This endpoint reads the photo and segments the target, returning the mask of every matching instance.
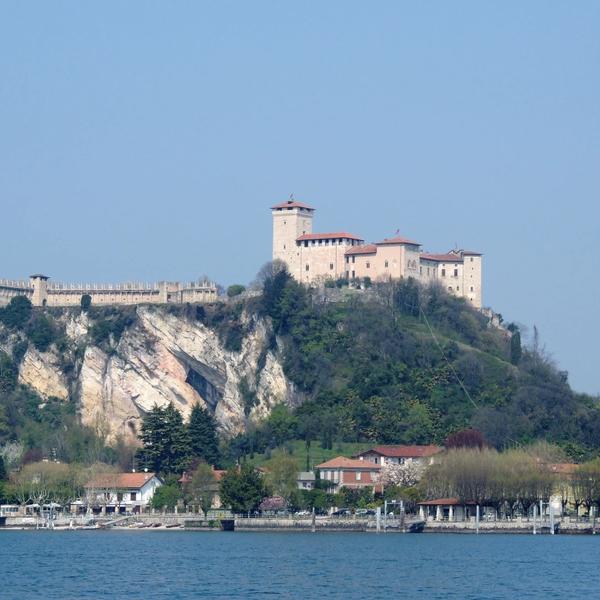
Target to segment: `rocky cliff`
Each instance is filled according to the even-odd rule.
[[[300,396],[284,375],[277,344],[270,343],[272,335],[268,321],[243,313],[239,316],[244,333],[236,350],[229,349],[215,329],[198,320],[179,314],[174,314],[165,307],[138,306],[132,323],[116,339],[111,335],[106,343],[94,343],[91,331],[96,324],[94,318],[75,309],[52,315],[64,330],[62,344],[54,344],[42,353],[30,343],[19,364],[19,382],[30,387],[43,399],[53,397],[77,403],[83,424],[93,427],[111,442],[118,436],[134,437],[138,431],[140,418],[155,404],[162,405],[172,402],[186,417],[195,402],[205,405],[213,412],[222,433],[229,436],[245,430],[247,425],[268,415],[273,406],[281,402],[294,407],[300,400]]]

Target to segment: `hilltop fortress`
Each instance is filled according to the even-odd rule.
[[[401,237],[387,238],[375,243],[367,243],[359,236],[346,232],[313,233],[313,220],[315,209],[293,199],[271,207],[273,223],[273,259],[279,259],[286,263],[293,277],[303,283],[322,283],[326,280],[344,278],[350,280],[368,277],[373,281],[386,281],[411,277],[424,283],[437,281],[451,294],[465,298],[476,308],[482,308],[482,253],[456,249],[443,254],[430,254],[422,252],[420,243]]]

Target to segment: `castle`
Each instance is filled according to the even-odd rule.
[[[51,283],[48,276],[40,274],[30,275],[29,281],[0,279],[0,306],[8,304],[14,296],[27,296],[34,306],[49,306],[64,307],[80,305],[82,296],[89,295],[93,305],[132,305],[141,304],[214,302],[219,297],[216,284],[207,280],[186,283],[174,282],[142,283],[102,284],[78,283]]]
[[[455,249],[443,254],[431,254],[421,251],[421,243],[402,237],[387,238],[375,243],[367,243],[359,236],[346,232],[313,233],[313,220],[315,209],[303,203],[292,199],[271,207],[273,224],[273,260],[278,259],[286,263],[291,275],[300,282],[308,284],[322,283],[326,280],[344,278],[348,280],[368,278],[375,282],[411,277],[423,283],[438,282],[451,294],[465,298],[476,308],[482,308],[482,253]]]

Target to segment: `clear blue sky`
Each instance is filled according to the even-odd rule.
[[[399,229],[431,251],[444,251],[456,245],[485,252],[485,302],[510,320],[538,326],[542,340],[578,390],[600,393],[598,242],[600,234],[600,1],[430,2],[259,2],[147,2],[30,2],[0,1],[0,193],[2,236],[0,276],[17,278],[41,271],[58,280],[97,281],[191,279],[206,273],[224,284],[249,281],[271,253],[270,205],[294,195],[317,208],[317,230],[345,229],[374,241]]]

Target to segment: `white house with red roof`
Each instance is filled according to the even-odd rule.
[[[379,474],[382,466],[367,461],[351,459],[343,456],[342,455],[318,465],[314,468],[319,474],[321,480],[328,481],[332,490],[336,492],[342,487],[352,488],[357,489],[369,487],[373,487],[376,491],[381,491],[382,486],[379,482]]]
[[[424,467],[432,464],[436,455],[443,451],[442,447],[435,445],[380,445],[365,451],[358,454],[354,457],[360,461],[366,461],[377,465],[384,466],[390,464],[401,464],[412,463],[420,467]]]
[[[156,489],[162,485],[162,480],[153,472],[132,472],[130,473],[103,473],[92,478],[84,486],[85,495],[81,505],[103,513],[137,513],[141,512],[150,505]]]
[[[445,254],[432,254],[423,252],[421,243],[398,235],[373,243],[365,244],[362,237],[345,231],[313,233],[313,221],[315,209],[304,203],[292,199],[271,207],[273,222],[273,260],[281,260],[286,263],[291,274],[299,281],[306,283],[318,283],[330,279],[346,278],[350,280],[368,277],[373,281],[385,281],[411,277],[424,283],[437,281],[451,294],[466,298],[475,307],[482,308],[482,253],[457,248]]]

